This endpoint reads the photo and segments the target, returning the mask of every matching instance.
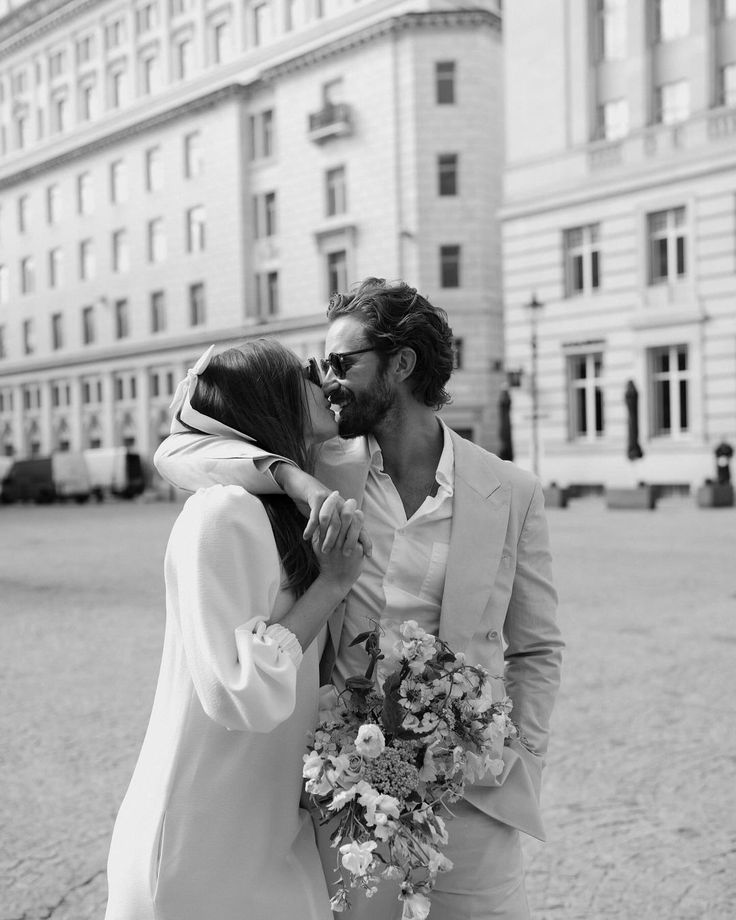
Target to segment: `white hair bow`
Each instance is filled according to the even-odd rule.
[[[177,415],[186,401],[190,401],[195,391],[199,377],[209,365],[215,348],[214,343],[204,352],[191,368],[187,370],[186,375],[178,384],[169,407],[173,412],[174,416]]]
[[[171,433],[181,432],[180,421],[185,426],[196,429],[207,434],[217,435],[225,437],[243,439],[253,443],[253,438],[242,432],[228,426],[214,418],[204,415],[192,407],[191,400],[196,390],[199,378],[209,365],[216,347],[212,344],[187,371],[186,375],[178,384],[169,407],[172,411]]]

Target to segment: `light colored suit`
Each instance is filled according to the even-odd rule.
[[[541,489],[535,477],[451,432],[455,459],[454,503],[450,545],[440,623],[440,636],[454,651],[466,653],[469,662],[487,668],[491,674],[505,674],[507,691],[514,703],[512,715],[524,735],[524,743],[514,742],[504,749],[504,770],[498,777],[489,776],[465,791],[467,801],[491,817],[542,840],[545,834],[538,806],[543,760],[547,748],[550,717],[558,687],[563,644],[555,621],[556,595],[552,581],[548,534]],[[153,462],[171,483],[189,491],[214,483],[236,483],[256,493],[279,491],[271,479],[243,460],[262,458],[264,454],[248,442],[180,432],[169,437],[159,448]],[[370,458],[365,438],[347,442],[336,439],[323,445],[314,474],[329,487],[361,502],[368,474]],[[338,648],[344,605],[331,617],[330,628],[333,650]]]

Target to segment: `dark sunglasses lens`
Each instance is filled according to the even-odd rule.
[[[310,382],[318,386],[322,386],[322,377],[316,359],[311,358],[303,369],[305,378]]]

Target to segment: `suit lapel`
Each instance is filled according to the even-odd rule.
[[[510,509],[510,490],[500,482],[486,454],[470,443],[451,432],[455,455],[453,519],[440,622],[440,638],[447,642],[454,651],[465,651],[475,631],[489,600],[504,547]]]

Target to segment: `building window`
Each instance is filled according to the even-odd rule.
[[[603,359],[601,352],[569,356],[567,360],[569,389],[568,402],[570,437],[575,440],[593,440],[604,434],[604,411],[602,377]]]
[[[63,74],[65,69],[66,57],[63,50],[59,50],[49,55],[49,77],[53,79]]]
[[[88,79],[79,86],[78,101],[79,102],[78,109],[79,120],[83,122],[88,122],[93,118],[95,105],[95,85],[93,81]]]
[[[260,319],[266,319],[274,316],[278,313],[279,307],[279,285],[278,272],[274,272],[262,273],[256,276],[257,305],[258,315]]]
[[[147,191],[155,191],[161,189],[163,185],[163,175],[161,151],[159,147],[152,147],[145,151],[145,179]]]
[[[720,68],[718,76],[717,104],[731,107],[736,106],[736,63],[730,63]]]
[[[205,292],[203,283],[190,284],[189,291],[190,325],[195,326],[204,324],[205,320]]]
[[[201,143],[201,137],[199,132],[194,132],[184,136],[184,174],[186,178],[194,178],[202,174],[203,170],[203,161]]]
[[[94,212],[94,203],[92,177],[90,173],[81,173],[77,179],[77,187],[78,213],[82,215],[88,215]]]
[[[655,122],[667,125],[679,123],[687,120],[690,114],[690,86],[688,80],[681,80],[664,84],[655,88],[655,107],[654,118]]]
[[[444,245],[440,247],[440,286],[443,288],[456,288],[460,287],[460,266],[461,246],[452,244],[454,245]]]
[[[51,321],[52,347],[53,351],[60,350],[63,346],[63,318],[62,314],[57,312],[51,315]]]
[[[115,68],[109,70],[107,83],[108,89],[108,108],[112,110],[118,109],[124,104],[125,78],[125,71],[117,65]]]
[[[110,163],[110,197],[111,203],[116,204],[122,203],[126,201],[128,196],[127,169],[124,160],[118,160]]]
[[[591,292],[600,288],[600,269],[599,224],[593,224],[571,229],[564,231],[565,271],[565,292],[568,297]]]
[[[9,281],[9,271],[7,265],[0,265],[0,304],[5,304],[9,302],[9,290],[10,286]]]
[[[61,248],[57,247],[49,251],[48,271],[50,288],[57,288],[61,286],[63,282],[63,254]]]
[[[458,154],[439,154],[438,159],[438,194],[441,196],[456,196],[458,193]]]
[[[47,186],[46,196],[47,221],[49,225],[54,225],[59,222],[61,213],[61,194],[58,185],[54,185]]]
[[[263,195],[264,213],[264,237],[270,237],[276,235],[277,231],[276,192],[270,192]]]
[[[118,273],[129,271],[129,249],[127,236],[127,232],[121,229],[112,233],[112,268],[113,272]]]
[[[140,91],[141,95],[147,96],[155,93],[161,88],[161,74],[160,61],[157,53],[148,53],[140,57],[139,62]]]
[[[255,115],[251,115],[249,120],[250,130],[250,156],[252,160],[273,156],[274,149],[273,138],[273,132],[274,112],[269,109]]]
[[[188,35],[187,37],[181,37],[174,42],[173,51],[174,75],[177,80],[182,81],[188,79],[192,76],[194,68],[194,42]]]
[[[268,42],[271,38],[271,13],[269,4],[264,2],[254,4],[252,8],[252,44],[256,47]]]
[[[91,61],[94,51],[93,37],[90,34],[77,40],[76,47],[76,56],[78,64],[84,64]]]
[[[685,344],[651,349],[649,353],[652,424],[653,435],[660,437],[676,437],[689,431],[689,387],[690,373],[688,363],[688,348]]]
[[[219,21],[212,24],[211,33],[212,63],[216,64],[220,64],[229,59],[231,50],[230,27],[228,21]]]
[[[166,256],[166,241],[164,233],[163,219],[157,218],[148,222],[147,229],[148,253],[148,261],[152,263],[158,263],[163,261]]]
[[[452,341],[453,361],[453,370],[462,370],[464,361],[464,338],[455,336]]]
[[[685,207],[648,214],[649,264],[649,283],[653,284],[677,281],[686,275],[686,244]]]
[[[345,250],[340,250],[327,254],[327,272],[328,294],[339,292],[346,291],[348,286],[347,273],[347,254]]]
[[[93,241],[89,239],[80,242],[79,247],[79,274],[80,280],[91,280],[95,274],[95,261],[93,247]]]
[[[170,16],[175,17],[181,15],[191,9],[193,0],[169,0],[169,4]]]
[[[124,299],[115,300],[114,308],[115,322],[115,338],[119,340],[128,337],[130,333],[129,324],[129,316],[128,301]]]
[[[35,349],[35,345],[34,324],[32,319],[25,319],[22,325],[23,347],[23,351],[25,355],[30,355],[34,353]]]
[[[150,308],[151,330],[154,333],[165,331],[166,326],[165,293],[162,291],[156,291],[151,293],[150,298]]]
[[[652,4],[653,23],[652,24],[654,41],[659,43],[666,42],[687,36],[690,31],[690,0],[655,0]]]
[[[346,184],[346,173],[344,165],[326,170],[325,178],[326,190],[326,212],[327,216],[333,216],[346,213],[347,209]]]
[[[18,233],[24,233],[27,231],[28,227],[29,200],[28,195],[22,195],[18,198],[17,203]]]
[[[82,340],[84,345],[94,344],[95,339],[95,333],[94,310],[93,306],[87,306],[82,309]]]
[[[21,294],[28,294],[33,293],[35,286],[35,270],[33,257],[28,256],[20,260],[20,276]]]
[[[124,21],[120,18],[107,23],[105,27],[105,46],[109,50],[119,47],[122,43],[124,39]]]
[[[203,252],[205,249],[205,210],[204,206],[196,206],[187,211],[186,229],[187,251],[191,253],[196,252]]]
[[[151,31],[157,24],[157,5],[151,2],[143,4],[136,9],[135,14],[136,31],[138,35],[143,35]]]
[[[54,133],[60,133],[66,130],[67,126],[67,96],[59,94],[52,97],[51,102],[51,131]]]
[[[628,102],[625,98],[608,101],[598,106],[598,123],[597,138],[611,141],[621,139],[629,133],[629,113]]]
[[[449,61],[444,61],[435,63],[436,104],[454,104],[456,95],[455,91],[456,69],[455,62]]]
[[[597,0],[596,21],[596,60],[625,60],[627,47],[626,36],[627,25],[626,18],[626,0]]]

